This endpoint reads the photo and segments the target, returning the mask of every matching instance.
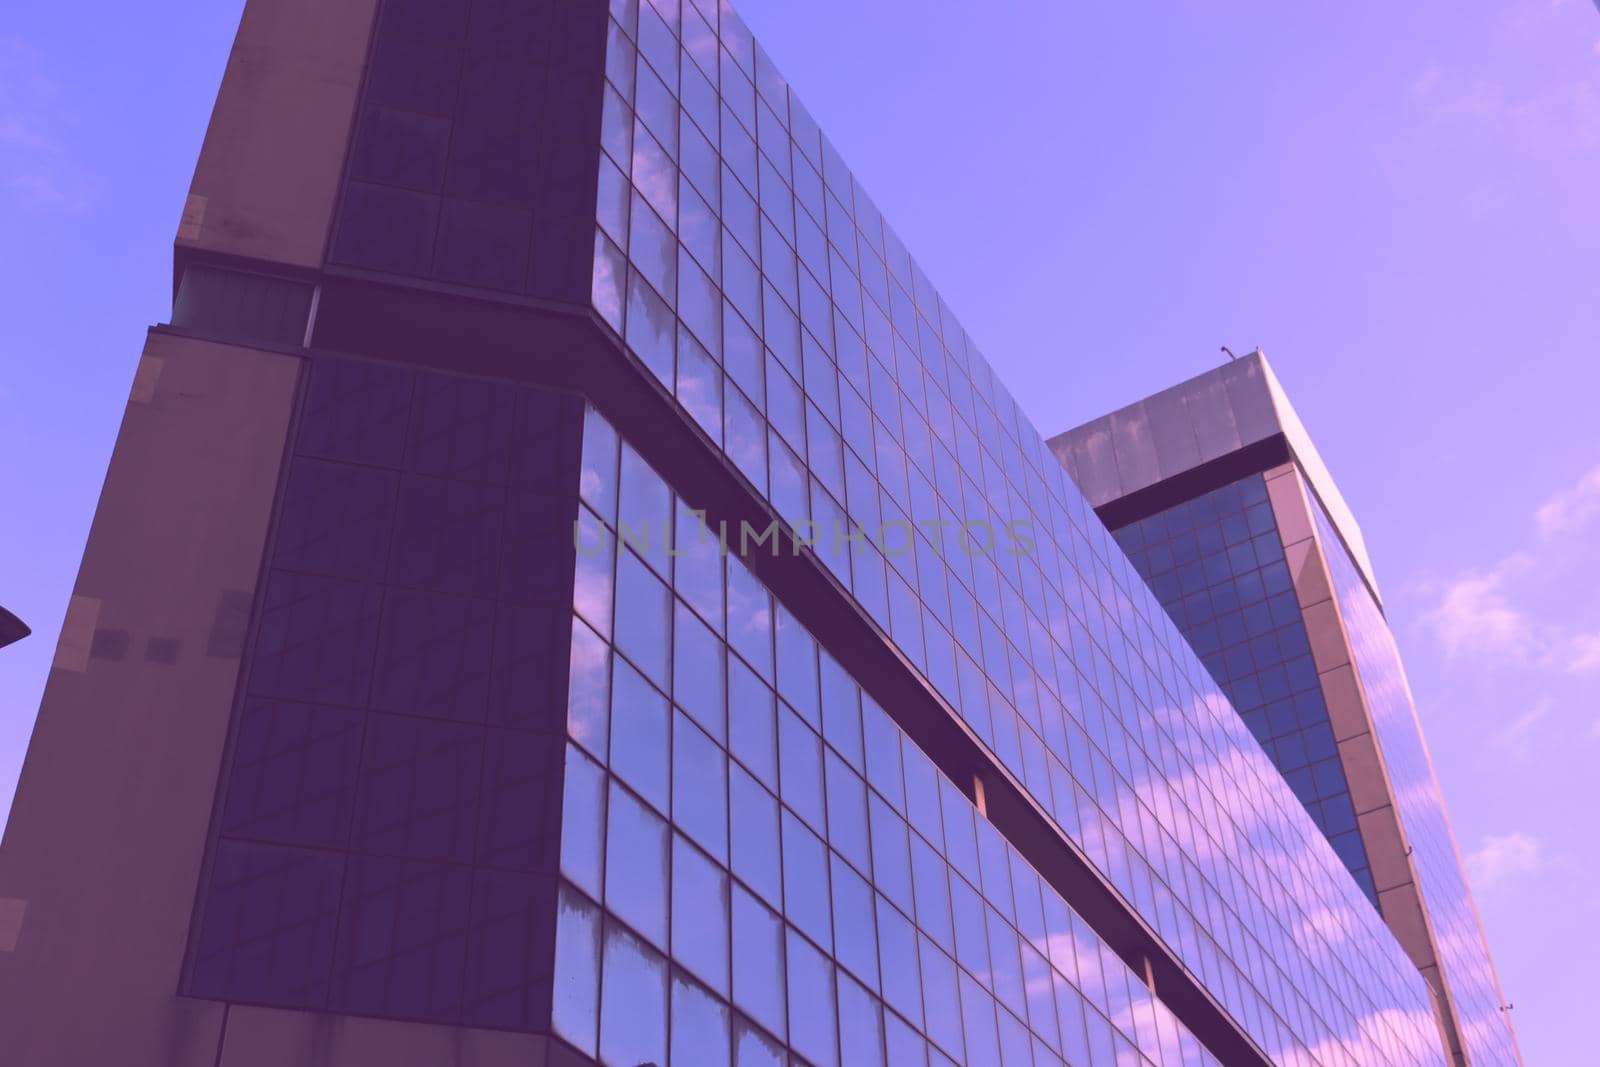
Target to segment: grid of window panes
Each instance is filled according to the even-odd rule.
[[[733,556],[726,559],[659,477],[591,413],[585,437],[585,521],[575,590],[554,1019],[556,1032],[606,1064],[782,1064],[790,1052],[817,1067],[888,1065],[1202,1064],[1216,1062],[934,765]]]
[[[598,101],[595,97],[602,4],[552,0],[382,0],[377,11],[328,260],[342,265],[494,292],[577,302],[587,290],[589,270],[580,255],[592,229],[592,186],[586,167],[570,163],[585,158],[593,143]]]
[[[1338,606],[1350,637],[1356,669],[1371,712],[1375,736],[1382,751],[1413,860],[1464,1048],[1472,1064],[1516,1065],[1520,1060],[1501,994],[1428,753],[1396,642],[1379,606],[1320,503],[1313,498],[1314,521],[1331,573]]]
[[[636,4],[617,0],[609,47],[594,284],[594,304],[707,433],[793,524],[893,523],[1028,520],[1039,549],[1027,555],[944,553],[930,526],[903,535],[904,552],[823,537],[817,554],[1018,779],[1025,783],[1217,998],[1266,1049],[1319,1048],[1321,1058],[1435,1062],[1437,1038],[1419,977],[1333,854],[1153,599],[860,188],[731,10],[703,0]]]
[[[693,417],[791,523],[897,525],[905,552],[822,537],[817,554],[1018,779],[1024,782],[1244,1027],[1267,1049],[1313,1048],[1375,1060],[1433,1062],[1437,1055],[1428,998],[1414,971],[1327,846],[1166,618],[911,259],[729,7],[703,2],[619,3],[610,35],[595,265],[594,304]],[[1038,551],[969,556],[906,517],[933,523],[1029,521]]]
[[[1290,574],[1262,475],[1255,474],[1119,529],[1113,535],[1179,627],[1374,905],[1378,904],[1375,887]]]
[[[186,993],[278,1007],[530,1031],[548,1026],[548,920],[555,903],[557,777],[563,756],[558,717],[569,641],[570,523],[576,513],[581,403],[567,394],[375,362],[318,357],[310,365],[270,534],[263,585],[226,760],[194,929]]]

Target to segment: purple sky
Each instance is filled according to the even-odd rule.
[[[1592,768],[1600,757],[1600,589],[1592,559],[1600,522],[1600,18],[1590,0],[1415,0],[1401,5],[1163,4],[1011,0],[741,0],[741,11],[1042,431],[1061,430],[1213,366],[1220,346],[1264,347],[1364,527],[1529,1064],[1592,1064],[1591,999],[1575,961],[1600,956],[1600,810]],[[0,654],[0,811],[6,810],[146,325],[168,317],[170,244],[240,4],[171,0],[111,5],[14,5],[0,30],[0,240],[11,254],[0,259],[0,600],[35,626],[37,636]]]

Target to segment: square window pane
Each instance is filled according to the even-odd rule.
[[[911,826],[938,849],[942,849],[944,843],[942,816],[939,801],[939,773],[928,758],[906,738],[902,748],[907,816]],[[869,751],[869,770],[871,765]]]
[[[948,1053],[963,1062],[980,1063],[994,1063],[995,1055],[974,1055],[969,1061],[964,1054],[961,1007],[955,962],[925,937],[919,939],[924,1005],[930,1037]],[[993,1026],[991,1005],[990,1027]]]
[[[869,993],[847,975],[840,972],[837,976],[840,1048],[845,1051],[849,1067],[884,1067],[882,1020],[881,1006]]]
[[[996,1027],[996,1007],[992,998],[967,974],[961,974],[960,979],[961,1018],[965,1031],[968,1062],[999,1063],[998,1042]],[[955,1036],[952,1030],[951,1039]]]
[[[722,547],[718,528],[707,521],[705,514],[694,510],[680,499],[677,509],[674,542],[676,556],[673,561],[674,586],[678,593],[716,632],[721,633],[725,626],[723,564]]]
[[[872,699],[863,697],[863,742],[867,777],[874,789],[898,811],[904,811],[906,806],[904,781],[902,776],[900,733],[887,715]]]
[[[586,893],[598,899],[601,895],[603,873],[606,779],[603,769],[574,746],[568,745],[565,769],[560,858],[560,872]]]
[[[876,908],[878,932],[880,969],[882,977],[884,998],[890,1006],[920,1027],[923,1019],[922,993],[916,931],[911,922],[880,896]]]
[[[869,793],[868,799],[872,853],[872,870],[876,886],[897,905],[910,914],[914,910],[908,834],[904,821],[875,793]]]
[[[641,555],[660,573],[666,574],[663,552],[669,543],[672,519],[672,494],[665,482],[638,454],[630,445],[622,446],[618,524],[618,538]]]
[[[956,954],[963,966],[976,973],[989,974],[989,959],[986,926],[986,909],[977,892],[960,876],[950,878],[950,893],[955,932]]]
[[[669,652],[671,625],[671,597],[666,585],[631,551],[621,551],[618,560],[616,636],[617,647],[657,685],[665,689],[669,683]]]
[[[655,943],[664,946],[667,942],[668,829],[666,823],[635,798],[613,782],[608,801],[606,873],[606,907]]]
[[[670,710],[666,699],[626,662],[618,659],[614,662],[612,710],[611,769],[662,812],[668,811]]]
[[[641,123],[636,126],[632,164],[632,182],[662,218],[669,221],[677,218],[677,168],[664,147]]]
[[[777,800],[739,767],[731,768],[730,787],[731,858],[733,871],[736,875],[775,906],[782,906],[782,876],[779,846],[779,808]]]
[[[726,873],[683,837],[675,835],[673,844],[672,930],[673,956],[703,981],[725,996],[728,992],[729,884]]]
[[[667,967],[663,958],[622,928],[608,924],[605,934],[600,1046],[600,1058],[605,1062],[622,1064],[664,1063],[667,1050]]]
[[[598,1027],[600,982],[600,922],[598,910],[586,900],[564,887],[559,896],[556,931],[554,993],[552,1011],[554,1032],[588,1055],[595,1054]]]
[[[822,653],[820,660],[820,696],[822,708],[823,732],[826,739],[859,772],[864,772],[860,704],[860,691],[854,680],[827,653]]]
[[[788,982],[790,1037],[791,1045],[817,1067],[836,1067],[838,1062],[835,1012],[834,967],[827,957],[791,929],[788,936]]]
[[[815,729],[822,729],[819,709],[816,642],[800,623],[779,604],[776,608],[777,686],[780,695]]]
[[[727,761],[723,750],[686,716],[679,713],[674,716],[673,760],[673,819],[675,824],[694,838],[699,845],[721,862],[727,862]]]
[[[680,326],[678,337],[678,360],[675,393],[680,403],[700,427],[717,445],[722,443],[722,375],[716,363],[688,330]],[[685,546],[675,546],[681,550]]]
[[[628,257],[654,289],[669,301],[675,301],[677,296],[676,280],[677,246],[670,226],[662,219],[642,196],[635,194],[632,203]]]
[[[724,646],[712,631],[686,606],[679,603],[675,609],[673,700],[687,712],[719,743],[725,737]]]
[[[736,1005],[769,1031],[779,1035],[786,1034],[786,1009],[784,947],[784,925],[778,917],[742,888],[734,887],[732,904],[733,998]]]
[[[767,1035],[742,1017],[735,1017],[734,1058],[735,1067],[785,1067],[790,1062],[783,1049]]]
[[[584,414],[580,482],[580,497],[601,517],[610,520],[615,518],[618,489],[618,470],[620,443],[616,431],[591,407],[586,407]]]
[[[729,644],[765,679],[772,680],[773,668],[771,598],[767,591],[736,557],[728,560],[728,576]]]
[[[951,916],[947,864],[919,835],[911,835],[911,847],[913,878],[916,900],[916,914],[919,925],[948,950],[954,951],[954,934]]]
[[[834,853],[831,858],[834,941],[836,955],[841,963],[872,989],[878,989],[877,942],[874,914],[874,895],[866,882]]]
[[[891,1013],[884,1016],[886,1061],[887,1067],[927,1067],[928,1062],[926,1044],[920,1035],[897,1016]]]
[[[573,597],[575,610],[604,637],[610,636],[613,612],[614,540],[596,516],[586,508],[580,508],[576,531],[576,566]]]
[[[780,794],[785,803],[799,814],[820,834],[826,831],[825,811],[822,774],[821,740],[802,720],[784,705],[780,704],[779,719]]]
[[[790,920],[809,936],[825,946],[831,946],[831,932],[828,851],[822,840],[786,810],[782,816],[782,842],[785,910]]]
[[[703,1065],[715,1067],[729,1063],[731,1049],[728,1007],[697,985],[675,974],[672,981],[672,1062],[676,1064]]]
[[[766,431],[759,412],[728,378],[729,385],[724,389],[724,431],[727,455],[758,490],[764,492],[767,484]],[[730,542],[736,545],[738,531],[729,529]]]
[[[865,784],[846,763],[828,749],[825,762],[828,818],[828,837],[831,845],[862,872],[871,874],[871,852],[868,835],[866,789]]]
[[[569,663],[568,708],[568,732],[570,737],[596,756],[606,759],[609,725],[611,656],[609,646],[579,619],[574,619],[572,626],[572,642]]]
[[[728,661],[729,681],[729,744],[731,753],[773,791],[778,787],[776,701],[773,691],[740,659],[731,657]]]

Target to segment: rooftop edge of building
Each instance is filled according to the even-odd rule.
[[[1382,600],[1362,530],[1266,357],[1259,349],[1047,439],[1047,444],[1096,510],[1206,468],[1227,472],[1230,460],[1250,460],[1249,450],[1280,441],[1301,467],[1375,596]]]

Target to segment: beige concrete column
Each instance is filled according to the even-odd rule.
[[[17,791],[0,861],[0,912],[12,920],[0,946],[0,1058],[13,1067],[108,1064],[124,1067],[213,1067],[225,1006],[176,996],[241,655],[301,364],[299,358],[152,332],[123,420]]]

